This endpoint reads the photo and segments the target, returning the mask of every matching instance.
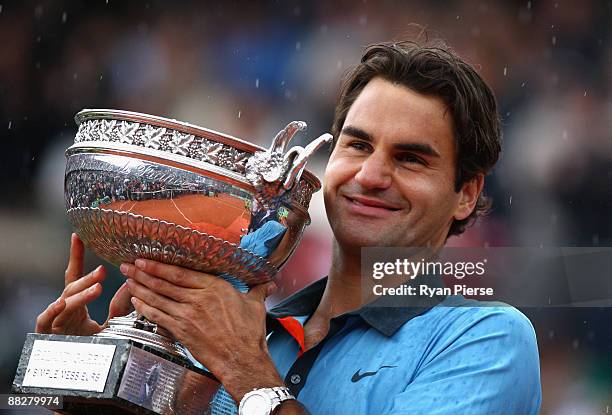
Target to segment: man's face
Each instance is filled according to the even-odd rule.
[[[324,183],[324,196],[327,215],[336,239],[343,249],[355,250],[365,246],[443,246],[453,219],[463,219],[471,213],[463,190],[458,193],[454,191],[455,171],[455,145],[452,116],[441,99],[417,93],[404,86],[392,83],[381,78],[375,78],[366,85],[349,110],[341,132],[326,169]]]

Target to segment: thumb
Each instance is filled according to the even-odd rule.
[[[125,282],[117,291],[113,297],[110,303],[109,308],[109,312],[107,322],[112,318],[126,315],[133,311],[133,307],[131,301],[131,295]]]
[[[264,302],[267,297],[277,291],[277,287],[275,282],[271,281],[271,282],[260,284],[255,286],[251,288],[247,295],[251,298],[259,301]]]

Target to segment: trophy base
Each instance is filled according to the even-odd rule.
[[[195,366],[187,360],[129,339],[38,334],[28,333],[24,345],[12,388],[13,393],[44,396],[63,396],[63,408],[56,411],[68,414],[205,414],[209,412],[211,402],[221,385],[212,374]]]

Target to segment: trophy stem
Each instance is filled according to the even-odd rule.
[[[134,311],[125,316],[110,319],[107,327],[95,336],[107,338],[116,338],[133,340],[135,341],[182,358],[189,359],[185,349],[178,341],[174,340],[169,331],[148,320],[143,316]]]

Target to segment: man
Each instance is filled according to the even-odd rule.
[[[271,393],[269,388],[286,387],[297,399],[276,398],[274,414],[458,414],[537,414],[541,399],[538,356],[534,332],[528,320],[512,307],[481,307],[460,297],[448,297],[439,304],[389,308],[366,306],[361,299],[361,251],[363,247],[442,247],[450,235],[460,234],[467,224],[488,208],[482,192],[484,177],[496,162],[500,151],[500,126],[493,94],[477,73],[444,45],[427,46],[408,42],[371,45],[344,84],[333,124],[334,146],[324,177],[324,195],[327,214],[334,234],[333,259],[328,276],[289,298],[266,315],[264,300],[274,289],[273,283],[255,287],[247,294],[239,293],[221,278],[146,260],[120,266],[128,279],[111,303],[110,317],[128,308],[129,297],[137,311],[171,331],[223,384],[227,391],[247,414],[251,398],[259,393]],[[37,318],[38,332],[90,334],[103,328],[88,317],[85,305],[100,294],[103,268],[81,278],[83,244],[73,237],[66,289],[60,298]],[[268,413],[273,408],[265,406],[251,413]]]

